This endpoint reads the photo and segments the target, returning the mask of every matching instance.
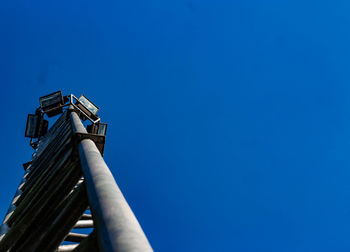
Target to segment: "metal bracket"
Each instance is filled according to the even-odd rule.
[[[25,171],[27,170],[29,166],[33,163],[33,160],[30,161],[25,163],[23,163],[23,167]]]
[[[101,135],[86,133],[80,133],[76,132],[78,133],[74,133],[74,137],[76,144],[79,144],[82,140],[87,139],[91,139],[96,145],[96,146],[100,152],[103,157],[104,152],[105,140],[105,136]]]

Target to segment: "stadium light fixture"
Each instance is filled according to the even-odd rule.
[[[98,127],[97,133],[98,135],[102,135],[105,136],[106,134],[107,128],[107,124],[105,123],[97,123]]]
[[[27,118],[27,121],[25,133],[25,137],[36,138],[38,138],[46,134],[48,129],[48,121],[43,118],[40,114],[29,114]]]
[[[105,136],[106,135],[107,125],[106,123],[100,123],[100,122],[95,124],[89,125],[88,124],[87,129],[88,133],[99,135]]]
[[[40,121],[40,116],[38,115],[32,114],[28,114],[27,120],[25,133],[25,137],[36,138],[38,137],[38,132]]]
[[[61,91],[58,91],[42,97],[41,96],[39,100],[40,102],[40,106],[44,113],[46,113],[48,117],[51,117],[61,113],[63,112],[61,105],[64,105],[64,98]]]
[[[91,102],[88,98],[83,95],[81,95],[77,101],[75,105],[89,117],[95,120],[98,118],[97,115],[96,115],[99,109],[96,105]]]

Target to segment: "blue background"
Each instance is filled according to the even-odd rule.
[[[42,1],[2,0],[0,4],[0,78],[2,105],[0,130],[1,136],[0,216],[4,216],[23,173],[21,164],[29,160],[32,152],[24,135],[26,115],[35,111],[40,96],[59,90],[79,96],[82,92],[100,107],[102,120],[109,123],[105,159],[150,241],[155,251],[312,251],[350,251],[350,119],[349,115],[350,71],[350,5],[348,1],[229,1],[187,0],[165,1],[158,0],[100,1]]]

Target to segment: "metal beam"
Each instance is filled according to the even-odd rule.
[[[89,252],[93,251],[96,252],[100,252],[99,248],[98,247],[96,236],[96,232],[94,230],[90,235],[81,242],[80,242],[79,246],[74,249],[73,252]]]
[[[76,242],[80,243],[82,241],[89,236],[86,234],[74,233],[70,233],[66,236],[65,241],[72,242]]]
[[[75,224],[73,228],[75,229],[84,228],[92,228],[94,227],[94,223],[92,219],[90,220],[80,220]]]
[[[148,252],[153,251],[137,220],[121,192],[112,175],[95,144],[91,139],[83,139],[79,144],[79,155],[81,160],[81,164],[86,183],[88,196],[96,230],[99,246],[102,251],[125,252]],[[71,117],[73,132],[76,133],[87,133],[87,132],[76,112],[71,110]]]
[[[74,249],[78,247],[79,244],[70,244],[68,245],[62,245],[58,247],[58,252],[70,252],[74,250]]]
[[[92,215],[90,214],[83,214],[80,218],[80,220],[88,220],[92,219]]]

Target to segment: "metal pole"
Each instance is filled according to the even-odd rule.
[[[79,154],[81,161],[81,165],[86,182],[87,192],[97,233],[99,245],[102,251],[125,252],[149,252],[153,251],[137,220],[121,192],[95,144],[91,139],[84,139],[79,144]],[[75,133],[87,133],[87,132],[76,112],[72,111],[71,116],[73,131]]]

